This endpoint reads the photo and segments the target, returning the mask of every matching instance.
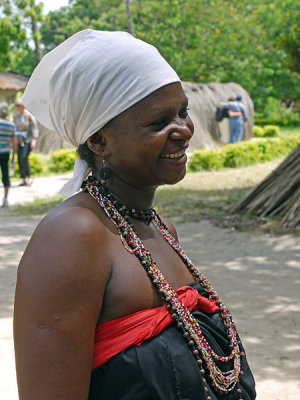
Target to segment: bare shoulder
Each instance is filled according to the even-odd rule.
[[[60,299],[57,305],[61,304],[62,298],[65,304],[74,300],[74,295],[78,302],[88,299],[98,317],[99,307],[101,310],[101,295],[104,291],[110,275],[110,262],[107,252],[104,251],[107,238],[106,229],[94,212],[90,209],[72,204],[57,208],[41,221],[31,238],[19,265],[17,293],[34,301],[40,302],[44,299]],[[53,308],[56,303],[52,301]]]
[[[164,222],[168,229],[172,235],[176,240],[177,242],[178,240],[178,236],[175,226],[170,221],[163,217],[161,217],[163,222]]]
[[[93,279],[94,275],[101,274],[105,280],[109,272],[109,261],[103,251],[107,237],[107,230],[93,210],[71,202],[70,205],[63,205],[57,208],[42,220],[33,234],[31,239],[23,256],[19,268],[19,276],[24,270],[31,275],[31,279],[37,279],[41,281],[46,275],[49,283],[50,277],[63,281],[62,277],[68,278],[67,282],[72,282],[76,279],[84,276],[86,281],[89,277]],[[102,259],[101,268],[95,268],[99,263],[99,259]]]
[[[111,262],[109,252],[104,250],[110,234],[88,200],[83,202],[72,200],[61,205],[42,220],[33,235],[21,260],[18,272],[15,300],[14,319],[14,328],[16,363],[20,398],[24,399],[41,398],[45,399],[62,398],[82,399],[87,397],[93,352],[94,332],[102,307],[103,298],[110,275]],[[72,375],[72,385],[65,384],[69,381],[70,372]]]

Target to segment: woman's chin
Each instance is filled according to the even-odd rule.
[[[180,173],[176,174],[170,174],[164,179],[162,184],[160,185],[174,185],[183,180],[186,174],[186,167],[184,167]]]

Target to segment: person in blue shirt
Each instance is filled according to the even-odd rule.
[[[235,143],[241,141],[243,137],[243,131],[244,123],[246,123],[248,119],[247,112],[243,103],[241,103],[242,97],[241,95],[237,95],[236,98],[232,97],[228,99],[228,102],[219,103],[223,106],[227,107],[228,111],[230,131],[230,143]]]
[[[10,185],[9,172],[9,160],[11,147],[13,150],[13,161],[16,148],[15,137],[15,125],[7,119],[9,112],[8,106],[6,102],[2,102],[0,105],[0,164],[2,175],[2,180],[4,187],[4,196],[2,204],[3,208],[8,206],[8,193]]]

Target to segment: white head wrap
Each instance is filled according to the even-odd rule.
[[[98,31],[87,29],[75,34],[45,56],[34,71],[30,79],[22,99],[25,106],[36,118],[39,122],[48,128],[57,132],[65,141],[77,147],[84,142],[113,118],[121,113],[157,89],[171,83],[181,81],[176,73],[160,54],[156,48],[149,44],[137,39],[125,32],[118,32]],[[75,163],[73,178],[64,186],[60,192],[67,197],[79,190],[82,182],[90,171],[85,161],[77,159]]]

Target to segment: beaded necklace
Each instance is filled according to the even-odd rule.
[[[136,256],[146,271],[153,284],[161,295],[167,307],[179,330],[188,344],[199,366],[203,381],[206,382],[205,376],[210,378],[213,387],[220,395],[228,393],[235,389],[240,400],[242,391],[238,387],[239,375],[244,373],[241,369],[241,357],[244,356],[243,350],[237,334],[236,328],[229,311],[209,282],[197,269],[183,251],[154,209],[129,211],[128,207],[121,205],[95,178],[90,177],[83,186],[98,203],[115,226],[122,242],[127,251]],[[197,321],[181,301],[177,294],[167,282],[141,240],[136,233],[130,217],[140,219],[147,223],[153,223],[182,260],[191,273],[193,277],[216,303],[219,307],[228,338],[230,354],[226,356],[221,356],[215,353],[206,340]],[[217,362],[222,363],[228,362],[233,359],[233,369],[224,372],[218,367]],[[148,215],[146,222],[143,216]],[[212,399],[208,395],[207,400]],[[206,385],[204,390],[208,391]]]

